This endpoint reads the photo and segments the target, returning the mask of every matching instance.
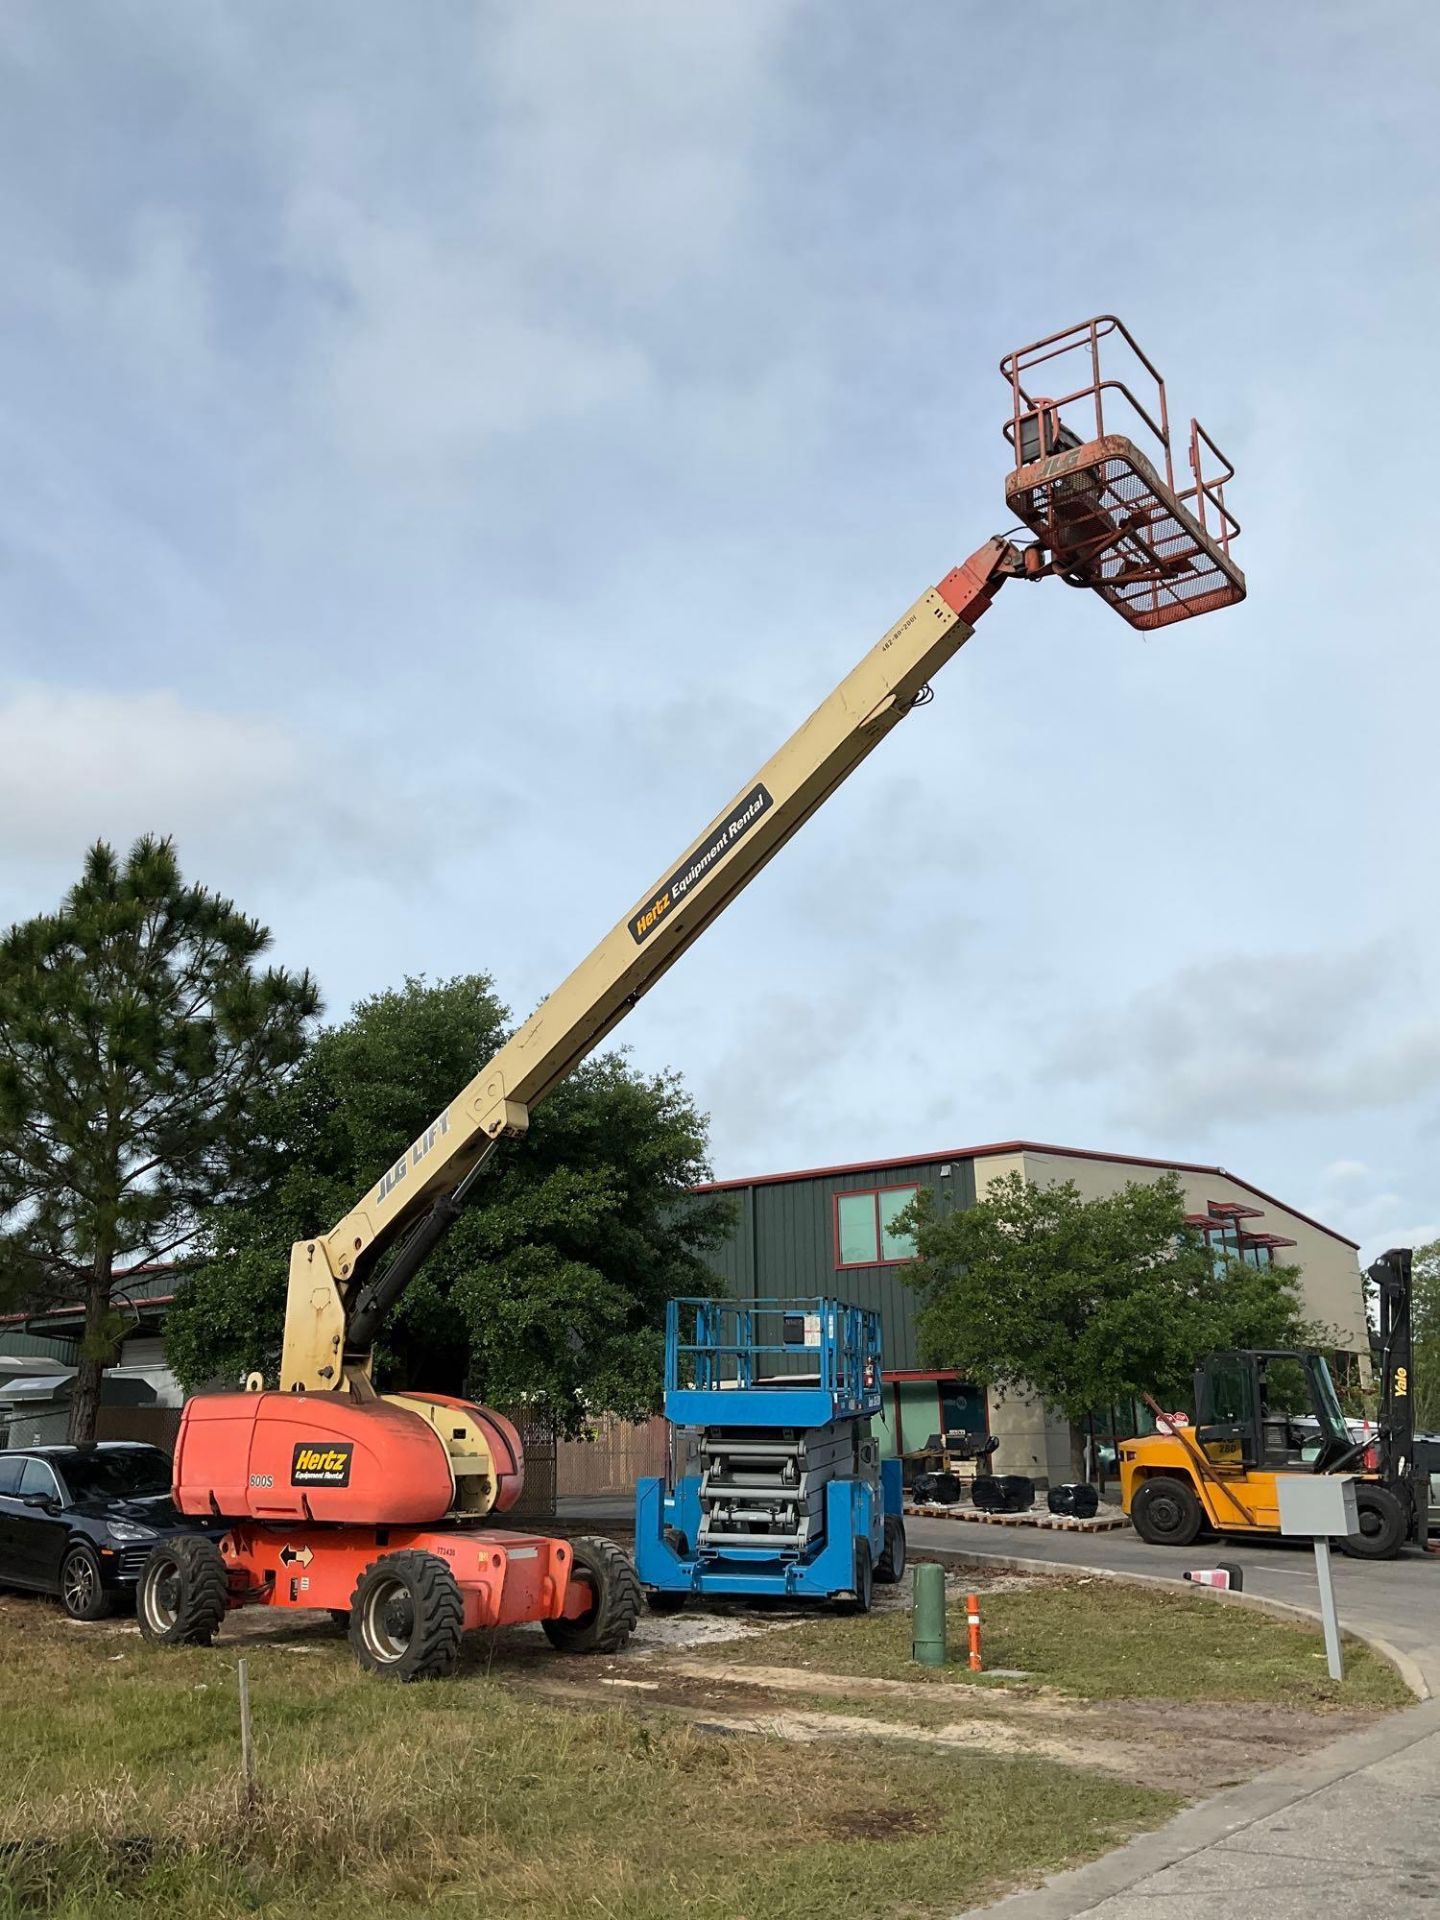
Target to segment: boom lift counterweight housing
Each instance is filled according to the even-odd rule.
[[[1106,319],[1070,331],[1088,341],[1094,381],[1059,401],[1031,399],[1020,379],[1046,341],[1006,358],[1013,403],[1005,431],[1018,453],[1007,496],[1038,537],[1023,550],[996,536],[920,598],[335,1227],[292,1247],[278,1393],[253,1376],[246,1394],[203,1396],[186,1406],[176,1458],[176,1499],[183,1511],[231,1519],[222,1568],[191,1547],[158,1549],[140,1592],[141,1628],[156,1639],[208,1639],[228,1603],[349,1608],[351,1640],[364,1663],[405,1678],[445,1670],[466,1626],[539,1618],[560,1645],[613,1649],[632,1628],[640,1594],[633,1570],[610,1544],[508,1535],[477,1525],[512,1508],[523,1486],[523,1457],[509,1422],[484,1407],[428,1393],[378,1395],[370,1380],[372,1347],[386,1313],[465,1204],[491,1153],[526,1129],[531,1111],[607,1034],[862,761],[912,710],[928,701],[932,677],[960,649],[1006,580],[1059,576],[1092,587],[1130,619],[1155,625],[1209,611],[1244,594],[1228,545],[1237,528],[1219,506],[1223,485],[1201,480],[1186,495],[1175,494],[1162,389],[1159,467],[1102,421],[1099,343],[1119,326]],[[1065,417],[1090,399],[1099,434],[1086,440]]]

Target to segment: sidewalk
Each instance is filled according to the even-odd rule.
[[[1440,1884],[1440,1699],[1434,1698],[1185,1811],[1168,1825],[1087,1866],[1055,1877],[1046,1886],[973,1911],[998,1920],[1156,1920],[1202,1912],[1210,1920],[1347,1920],[1402,1920],[1435,1915]],[[1440,1649],[1425,1664],[1432,1690],[1440,1679]]]

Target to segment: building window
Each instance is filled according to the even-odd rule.
[[[915,1185],[837,1194],[835,1201],[835,1264],[839,1268],[907,1261],[915,1257],[915,1245],[910,1234],[894,1230],[896,1218],[915,1198],[920,1189]]]

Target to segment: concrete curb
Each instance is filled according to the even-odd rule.
[[[1008,1572],[1059,1577],[1073,1576],[1146,1586],[1186,1595],[1202,1594],[1214,1602],[1318,1624],[1319,1610],[1255,1594],[1203,1587],[1169,1577],[1067,1562],[1045,1561],[1033,1556],[968,1553],[962,1548],[927,1547],[912,1553],[912,1561],[929,1554],[979,1570],[989,1568]],[[1418,1703],[1430,1702],[1433,1691],[1416,1660],[1388,1640],[1368,1630],[1345,1625],[1342,1638],[1362,1641],[1394,1667]]]

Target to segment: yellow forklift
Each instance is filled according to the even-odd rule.
[[[1440,1443],[1414,1435],[1411,1392],[1411,1250],[1391,1249],[1367,1270],[1377,1307],[1376,1361],[1381,1406],[1373,1431],[1346,1419],[1325,1357],[1317,1352],[1243,1350],[1211,1354],[1194,1373],[1196,1422],[1193,1429],[1146,1399],[1157,1420],[1157,1432],[1121,1444],[1122,1504],[1141,1537],[1152,1544],[1185,1547],[1207,1534],[1279,1536],[1277,1475],[1302,1472],[1357,1475],[1358,1532],[1339,1544],[1353,1557],[1396,1558],[1408,1541],[1425,1548],[1428,1528],[1430,1471],[1440,1469]]]

